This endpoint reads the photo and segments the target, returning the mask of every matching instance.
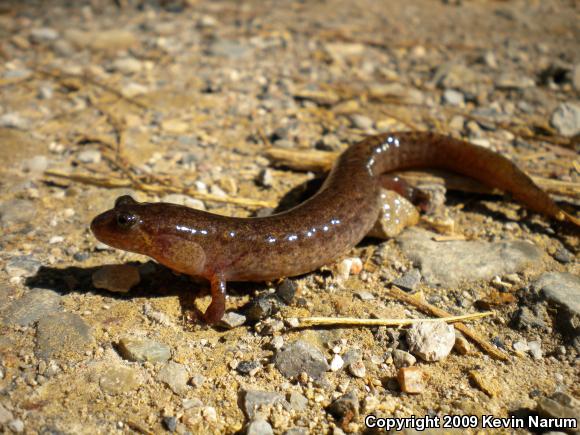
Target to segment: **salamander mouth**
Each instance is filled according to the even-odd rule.
[[[131,250],[131,244],[133,237],[128,233],[127,229],[119,226],[118,221],[118,212],[115,210],[110,210],[103,213],[94,218],[90,226],[92,232],[98,240],[112,247]]]
[[[126,208],[119,209],[115,208],[105,212],[95,217],[90,224],[90,229],[99,241],[112,247],[134,252],[142,252],[144,247],[143,234],[139,227],[142,222],[138,214]]]
[[[95,217],[90,224],[90,228],[93,233],[98,240],[109,245],[114,246],[115,235],[114,218],[114,212],[110,211],[107,211]]]

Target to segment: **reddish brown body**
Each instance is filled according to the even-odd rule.
[[[212,283],[212,302],[205,315],[206,322],[217,322],[225,312],[225,281],[260,281],[306,273],[331,262],[358,243],[373,226],[383,206],[379,203],[380,175],[393,170],[427,167],[443,168],[469,176],[510,193],[529,208],[559,220],[576,220],[565,213],[519,169],[505,157],[484,148],[444,136],[429,133],[412,132],[386,134],[370,137],[348,148],[338,159],[321,189],[310,199],[286,212],[262,218],[231,218],[167,203],[138,203],[126,196],[118,199],[114,208],[96,217],[90,227],[99,240],[114,247],[147,255],[178,272],[207,278]]]

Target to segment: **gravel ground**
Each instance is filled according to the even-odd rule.
[[[237,433],[260,434],[357,433],[365,431],[365,415],[392,417],[466,415],[483,425],[483,417],[537,416],[580,418],[580,288],[577,229],[529,213],[503,196],[469,192],[465,180],[448,181],[448,193],[437,176],[417,175],[439,205],[416,226],[389,240],[366,239],[337,264],[301,277],[269,283],[232,284],[223,326],[210,329],[195,316],[209,304],[206,284],[177,275],[139,255],[117,251],[97,242],[87,226],[97,213],[112,207],[115,198],[127,192],[139,200],[174,202],[222,214],[240,216],[267,215],[284,199],[294,203],[316,174],[297,165],[310,151],[335,152],[371,133],[413,129],[436,131],[464,138],[507,155],[575,213],[580,203],[580,165],[577,154],[580,119],[580,36],[578,4],[572,1],[342,1],[110,1],[0,2],[0,430],[9,433]],[[410,328],[292,328],[296,318],[307,316],[413,318],[428,317],[400,296],[393,298],[392,285],[454,315],[494,309],[498,315],[467,324],[493,351],[482,350],[455,328],[442,323],[414,325]],[[294,152],[295,164],[278,165],[265,151],[273,148]]]

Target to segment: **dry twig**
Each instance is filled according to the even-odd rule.
[[[45,175],[91,185],[109,188],[132,188],[146,192],[154,193],[158,194],[163,193],[178,193],[202,200],[220,203],[227,203],[256,208],[263,207],[276,207],[275,203],[268,201],[257,200],[246,198],[225,196],[223,197],[197,191],[191,188],[167,185],[157,185],[140,182],[136,183],[129,179],[96,176],[89,174],[69,174],[64,172],[53,170],[46,170]]]
[[[404,326],[422,322],[432,322],[443,321],[450,323],[472,320],[495,315],[494,312],[489,311],[487,312],[439,318],[420,319],[422,318],[404,319],[390,319],[386,318],[374,319],[367,319],[348,317],[343,318],[323,317],[310,317],[298,318],[299,323],[298,328],[314,326],[400,326]]]

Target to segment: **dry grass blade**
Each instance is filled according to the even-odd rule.
[[[389,291],[389,294],[396,299],[411,305],[425,313],[443,318],[450,317],[451,314],[426,302],[404,292],[397,287],[393,286]],[[509,359],[507,354],[489,343],[486,339],[475,332],[462,323],[456,323],[454,326],[467,337],[477,344],[480,348],[492,357],[499,360],[505,361]]]
[[[187,195],[191,197],[206,201],[239,205],[252,208],[267,207],[275,207],[276,203],[269,201],[256,200],[247,198],[237,198],[226,196],[222,197],[206,193],[202,193],[189,188],[184,188],[176,186],[160,185],[149,184],[141,182],[136,183],[132,180],[109,177],[101,177],[88,174],[70,174],[54,170],[48,170],[44,172],[47,176],[70,180],[75,182],[108,188],[126,188],[128,187],[147,192],[159,194],[160,193],[178,193]]]
[[[335,152],[312,150],[294,150],[274,147],[266,150],[264,155],[276,166],[281,166],[300,171],[306,171],[323,172],[329,169],[339,154]]]
[[[489,311],[487,312],[439,318],[420,319],[422,318],[404,319],[390,319],[386,318],[376,319],[367,319],[347,317],[345,318],[319,317],[312,317],[298,318],[299,323],[298,328],[314,326],[400,326],[404,326],[422,322],[430,322],[443,321],[450,323],[473,320],[489,316],[495,315],[494,312]]]

